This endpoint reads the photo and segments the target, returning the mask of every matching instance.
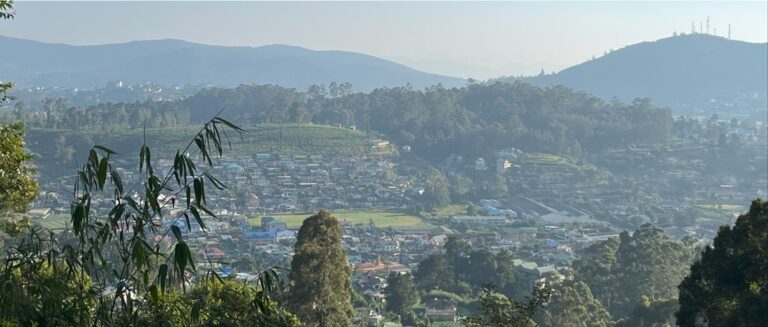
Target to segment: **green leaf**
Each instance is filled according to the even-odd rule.
[[[190,211],[195,218],[198,223],[201,227],[201,229],[205,230],[206,228],[204,223],[202,219],[201,218],[200,211],[199,213],[198,207],[193,205],[194,206],[190,206]]]
[[[184,241],[179,241],[174,248],[174,257],[175,267],[179,276],[183,278],[185,267],[186,269],[187,264],[190,260],[189,255],[189,249],[187,245]]]
[[[108,169],[108,162],[107,158],[102,158],[99,163],[97,174],[99,189],[103,189],[106,180]]]
[[[199,205],[205,201],[203,199],[204,195],[203,191],[202,180],[201,179],[195,179],[193,184],[194,188],[195,196],[195,204],[199,206]]]
[[[241,132],[245,131],[245,130],[224,119],[219,117],[217,117],[213,119],[215,122],[221,123],[230,128],[236,131]]]
[[[83,230],[83,225],[86,218],[85,215],[85,208],[81,203],[76,204],[72,213],[72,223],[73,231],[75,235],[80,235]]]
[[[206,172],[203,175],[211,181],[211,182],[218,190],[222,190],[226,189],[226,185],[225,185],[213,176]]]
[[[173,225],[172,224],[171,229],[174,235],[178,241],[182,241],[182,235],[181,231],[179,227],[175,225]]]
[[[106,147],[99,145],[94,145],[93,148],[100,150],[104,152],[108,155],[116,154],[117,153]]]
[[[120,195],[122,195],[124,192],[122,181],[120,175],[114,169],[110,172],[112,180]]]
[[[141,149],[140,150],[140,165],[139,170],[140,172],[143,170],[144,162],[145,164],[146,150],[147,149],[146,145],[142,145]]]
[[[156,303],[159,302],[159,294],[157,285],[153,284],[149,287],[150,299],[151,297],[152,301]]]
[[[198,206],[198,209],[202,211],[210,216],[214,218],[217,218],[213,212],[211,212],[207,207],[200,205],[202,206]]]
[[[165,293],[166,287],[166,282],[168,271],[168,265],[164,263],[159,266],[158,277],[161,286],[161,290],[164,294]]]
[[[197,322],[199,320],[200,312],[202,308],[203,304],[203,302],[200,298],[200,300],[196,301],[193,305],[191,313],[191,318],[192,316],[193,321]]]

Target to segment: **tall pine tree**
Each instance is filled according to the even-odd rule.
[[[350,280],[351,270],[348,264],[345,251],[341,244],[342,233],[339,223],[329,212],[322,210],[316,214],[305,219],[299,231],[289,278],[291,282],[288,301],[291,311],[298,315],[305,326],[332,327],[351,326],[354,313],[351,303],[351,284]]]

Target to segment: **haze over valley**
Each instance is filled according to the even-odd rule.
[[[768,229],[768,34],[751,27],[768,27],[765,17],[753,14],[763,3],[394,3],[120,2],[0,3],[0,156],[0,325],[123,326],[431,326],[458,327],[607,326],[768,326],[768,281],[766,248]],[[717,23],[706,15],[717,9]],[[133,21],[141,10],[143,25]]]

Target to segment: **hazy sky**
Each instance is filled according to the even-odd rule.
[[[676,31],[689,33],[693,20],[698,30],[699,23],[710,16],[710,31],[725,36],[731,23],[733,38],[753,42],[768,41],[767,2],[543,2],[311,2],[36,2],[20,0],[16,2],[17,18],[12,21],[0,22],[0,35],[69,44],[98,44],[150,39],[173,38],[208,44],[257,46],[276,43],[296,45],[318,50],[348,50],[387,58],[421,70],[448,75],[479,78],[536,73],[540,70],[555,71],[600,55],[607,50],[670,36]]]

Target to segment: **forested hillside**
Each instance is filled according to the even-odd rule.
[[[224,107],[223,116],[246,125],[270,123],[319,123],[382,133],[400,145],[410,145],[415,153],[433,161],[442,161],[453,152],[467,157],[486,155],[505,147],[516,147],[525,151],[564,154],[577,157],[615,147],[623,148],[631,144],[665,143],[671,132],[673,120],[670,111],[654,107],[648,99],[637,99],[628,104],[604,101],[596,97],[561,87],[540,88],[520,82],[511,84],[499,83],[488,85],[475,84],[462,88],[433,87],[422,90],[407,88],[381,88],[368,93],[352,93],[348,86],[332,84],[329,88],[316,86],[305,92],[270,85],[204,89],[194,96],[175,102],[154,102],[107,104],[82,108],[71,107],[64,103],[57,103],[36,111],[19,106],[6,114],[5,120],[24,119],[35,135],[34,129],[77,130],[85,128],[120,133],[142,128],[146,119],[148,128],[175,128],[206,120]]]

